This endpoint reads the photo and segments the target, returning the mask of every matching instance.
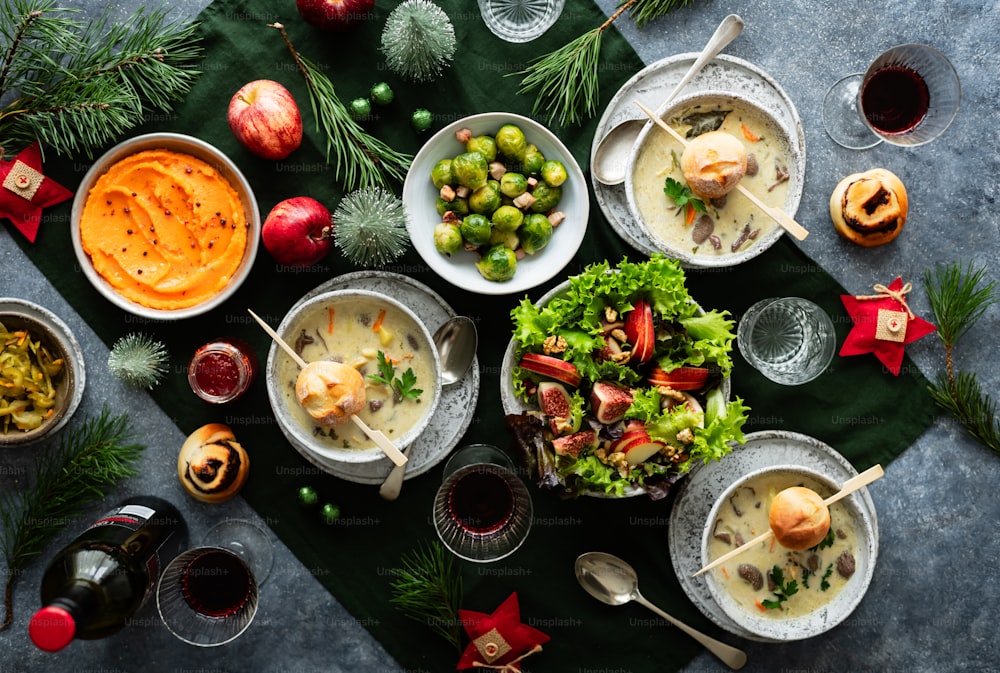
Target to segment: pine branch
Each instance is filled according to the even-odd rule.
[[[19,498],[9,493],[0,494],[0,546],[7,565],[7,576],[5,592],[5,619],[0,625],[0,632],[13,622],[13,584],[27,562],[42,551],[46,542],[69,523],[81,505],[101,499],[120,481],[137,473],[136,464],[145,447],[131,442],[133,436],[126,415],[111,417],[106,405],[99,416],[89,418],[62,437],[58,448],[40,454],[36,460],[36,480],[34,486]]]
[[[463,588],[461,575],[455,567],[453,558],[439,542],[421,542],[416,549],[401,558],[402,567],[391,585],[393,595],[390,601],[408,617],[416,621],[424,623],[459,650],[462,631],[458,613],[461,604]]]
[[[681,8],[693,4],[693,0],[635,0],[632,4],[627,0],[623,0],[620,5],[630,4],[628,11],[630,16],[635,22],[637,27],[641,28],[648,23],[667,14],[675,9]]]
[[[929,389],[934,400],[939,406],[952,414],[969,434],[994,452],[1000,454],[1000,408],[982,388],[975,375],[967,372],[960,372],[953,380],[946,374],[940,374]]]

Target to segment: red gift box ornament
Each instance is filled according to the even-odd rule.
[[[458,670],[480,667],[507,672],[520,671],[520,661],[530,655],[541,651],[541,645],[550,640],[549,636],[531,626],[521,623],[517,595],[515,591],[491,614],[462,610],[458,611],[460,620],[471,641],[463,653],[457,666]]]
[[[911,283],[904,284],[898,276],[888,287],[881,284],[874,285],[875,295],[840,295],[845,308],[854,322],[854,326],[842,345],[839,354],[845,356],[873,353],[895,376],[899,374],[906,345],[935,331],[936,327],[913,313],[908,306],[905,297],[912,289]]]
[[[0,160],[0,217],[6,217],[33,243],[36,238],[41,219],[42,209],[59,203],[72,197],[74,193],[42,174],[42,161],[40,145],[37,141],[21,152],[11,161]]]

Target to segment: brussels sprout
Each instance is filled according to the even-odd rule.
[[[451,203],[449,209],[462,218],[470,212],[468,198],[456,197]]]
[[[488,243],[491,247],[495,245],[502,245],[515,251],[520,245],[520,239],[517,231],[503,231],[494,227]]]
[[[565,166],[560,161],[554,160],[546,160],[541,167],[541,175],[543,180],[551,186],[558,187],[565,182],[568,176]]]
[[[516,270],[516,256],[512,249],[501,244],[492,246],[476,265],[482,276],[488,280],[495,281],[506,281],[512,278]]]
[[[488,164],[484,156],[477,152],[468,152],[459,155],[452,160],[451,167],[456,182],[460,185],[476,190],[486,184],[488,177]]]
[[[469,207],[472,212],[486,214],[492,214],[500,205],[500,194],[499,183],[490,179],[486,184],[472,192],[469,198]]]
[[[531,205],[530,210],[536,213],[544,213],[549,211],[555,207],[559,202],[561,198],[561,187],[552,186],[543,181],[538,183],[532,192],[535,199],[534,203]]]
[[[478,152],[483,155],[487,162],[495,161],[497,153],[497,145],[496,141],[492,136],[486,135],[480,135],[469,139],[466,144],[466,152]]]
[[[527,146],[527,142],[524,133],[518,126],[511,124],[505,124],[498,131],[495,137],[497,148],[501,153],[510,158],[522,160]]]
[[[551,240],[553,233],[553,227],[547,216],[538,213],[534,213],[527,216],[518,232],[522,249],[529,254],[534,254],[543,249]]]
[[[443,255],[448,256],[452,255],[462,248],[463,240],[458,227],[452,224],[442,222],[437,225],[434,230],[434,244],[437,251]]]
[[[455,180],[452,170],[452,159],[443,159],[437,162],[431,172],[431,178],[434,185],[438,190],[447,185],[453,184]]]
[[[527,180],[524,175],[516,172],[507,172],[500,178],[500,190],[503,195],[512,198],[516,197],[525,192],[528,186]]]
[[[526,147],[524,155],[521,160],[523,173],[527,175],[535,175],[539,174],[545,161],[545,157],[535,144],[530,144]]]
[[[502,205],[493,213],[492,218],[493,225],[498,229],[505,232],[514,231],[520,227],[524,219],[524,213],[519,209],[512,205]]]
[[[492,226],[489,220],[484,214],[473,213],[466,216],[461,223],[460,228],[462,237],[467,244],[477,247],[487,244],[489,242],[492,231]]]

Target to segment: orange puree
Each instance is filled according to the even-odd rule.
[[[96,271],[124,297],[149,308],[168,310],[188,308],[209,299],[227,285],[241,263],[247,243],[247,221],[239,196],[228,181],[211,165],[190,155],[166,150],[146,150],[122,159],[97,180],[88,196],[80,223],[82,248],[90,257]]]

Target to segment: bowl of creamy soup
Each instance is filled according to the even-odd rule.
[[[799,551],[788,550],[772,537],[749,548],[703,575],[712,597],[725,614],[740,626],[763,639],[778,641],[798,640],[815,636],[836,626],[856,608],[865,594],[873,574],[877,553],[873,522],[857,492],[830,505],[830,528],[825,539],[813,547]],[[770,505],[776,494],[787,488],[799,486],[811,489],[825,499],[840,490],[840,485],[815,470],[795,465],[778,465],[754,471],[737,480],[721,493],[710,512],[702,542],[702,561],[705,565],[770,529],[769,518]]]
[[[783,229],[735,188],[718,198],[700,198],[691,191],[681,167],[684,146],[656,124],[647,123],[637,139],[627,165],[625,187],[630,212],[652,244],[662,252],[691,267],[721,267],[739,264],[763,252],[782,235]],[[781,208],[794,217],[803,189],[804,155],[792,141],[790,134],[769,111],[734,93],[701,92],[680,98],[659,113],[663,120],[689,142],[702,134],[716,132],[727,134],[743,145],[747,159],[745,173],[738,183],[768,205]]]
[[[261,221],[257,201],[247,180],[232,160],[212,145],[194,137],[175,133],[153,133],[133,137],[111,148],[92,165],[83,178],[72,205],[72,241],[79,266],[92,285],[109,301],[135,315],[154,320],[175,320],[202,314],[219,306],[233,294],[249,275],[259,245]]]
[[[307,364],[324,360],[341,363],[357,370],[363,382],[363,403],[356,414],[369,428],[382,431],[401,451],[417,438],[435,413],[441,393],[440,360],[428,329],[409,308],[387,295],[365,290],[345,289],[322,293],[301,302],[292,308],[277,328],[277,333]],[[358,425],[346,418],[335,424],[318,422],[301,403],[296,387],[301,370],[299,364],[277,344],[272,344],[267,358],[266,381],[269,400],[280,428],[292,445],[328,461],[362,463],[388,459]]]

